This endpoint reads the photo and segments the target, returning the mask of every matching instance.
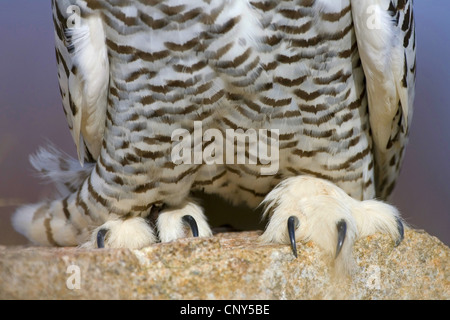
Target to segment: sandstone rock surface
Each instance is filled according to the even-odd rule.
[[[312,243],[298,244],[298,259],[294,258],[288,245],[264,245],[257,242],[259,232],[222,233],[210,238],[195,238],[182,239],[172,243],[161,243],[139,250],[115,249],[91,250],[72,248],[0,247],[0,299],[450,299],[449,248],[436,238],[418,230],[406,230],[403,243],[396,248],[389,237],[377,234],[357,241],[354,250],[356,264],[355,273],[352,277],[336,280],[330,267],[322,258],[320,249]]]

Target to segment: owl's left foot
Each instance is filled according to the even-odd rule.
[[[349,272],[353,263],[352,254],[353,242],[359,237],[364,237],[377,232],[389,233],[395,241],[397,247],[403,238],[403,224],[397,210],[392,206],[380,201],[373,200],[359,201],[350,197],[341,189],[329,181],[307,176],[298,176],[286,180],[269,193],[263,202],[265,206],[265,215],[269,215],[270,219],[265,231],[261,237],[262,242],[270,242],[290,244],[294,254],[297,258],[297,251],[296,247],[297,241],[307,241],[311,240],[320,246],[328,257],[335,259],[335,264],[345,272]]]
[[[297,257],[296,241],[295,232],[299,224],[298,218],[295,216],[289,216],[287,223],[287,228],[292,251],[294,256]],[[337,237],[337,244],[336,249],[335,258],[337,258],[342,248],[346,235],[347,229],[347,225],[345,220],[340,220],[336,226],[338,232]],[[399,236],[396,241],[394,247],[398,246],[404,238],[404,227],[402,222],[400,218],[397,218],[397,225]]]

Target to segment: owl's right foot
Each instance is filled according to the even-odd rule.
[[[182,219],[185,224],[190,227],[192,234],[193,237],[198,237],[198,226],[195,219],[190,215],[185,215]],[[97,247],[100,248],[105,248],[105,238],[108,231],[108,230],[103,228],[98,231],[97,236]]]
[[[190,202],[186,202],[182,205],[174,208],[161,208],[161,210],[152,210],[152,217],[153,221],[139,217],[130,218],[125,220],[119,219],[108,221],[94,230],[90,240],[81,246],[85,248],[126,248],[137,249],[145,247],[157,242],[167,242],[186,237],[207,237],[213,234],[200,207],[194,203]]]

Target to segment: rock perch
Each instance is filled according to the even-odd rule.
[[[355,273],[351,278],[336,279],[321,257],[321,250],[312,243],[298,244],[298,256],[296,260],[288,245],[264,245],[257,242],[258,232],[222,233],[210,238],[194,238],[182,239],[172,243],[161,243],[140,250],[112,249],[93,250],[70,248],[18,247],[0,247],[0,299],[450,299],[449,248],[436,238],[417,230],[406,230],[404,240],[400,246],[394,247],[389,237],[378,234],[357,241],[353,250],[356,262]]]

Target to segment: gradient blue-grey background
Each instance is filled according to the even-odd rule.
[[[23,237],[14,232],[10,225],[10,217],[17,202],[35,202],[40,198],[51,194],[52,188],[40,182],[34,175],[28,163],[28,155],[35,152],[40,145],[46,145],[50,141],[69,154],[75,155],[75,150],[62,109],[57,79],[50,0],[0,0],[0,244],[22,244],[27,242]],[[410,140],[401,174],[392,201],[399,208],[407,222],[416,228],[424,229],[450,246],[450,21],[448,17],[450,10],[450,0],[415,0],[415,9],[417,44],[417,80],[415,109]]]

